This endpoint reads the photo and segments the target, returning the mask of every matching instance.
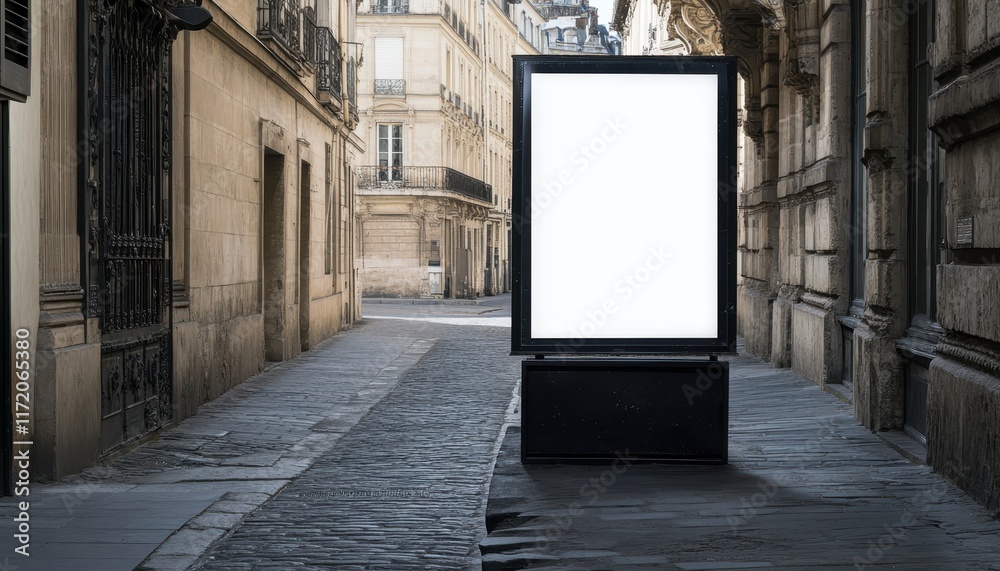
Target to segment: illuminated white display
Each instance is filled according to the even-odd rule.
[[[533,73],[530,88],[530,235],[530,337],[537,339],[716,338],[719,333],[718,250],[719,182],[718,142],[719,78],[715,75],[669,74],[599,74]]]

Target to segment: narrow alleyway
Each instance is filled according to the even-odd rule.
[[[795,374],[745,356],[734,358],[731,397],[730,462],[728,466],[628,466],[616,472],[601,466],[522,466],[518,460],[518,418],[512,400],[519,376],[519,359],[509,356],[509,296],[443,305],[366,302],[364,322],[294,360],[275,366],[200,409],[198,414],[112,463],[54,484],[34,484],[31,491],[31,558],[18,557],[11,532],[0,535],[0,569],[54,571],[221,571],[503,569],[662,569],[707,570],[765,568],[795,570],[907,569],[919,571],[1000,569],[1000,522],[937,474],[904,458],[854,420],[850,406]],[[0,517],[10,523],[19,511],[12,497],[0,499]]]
[[[31,484],[30,558],[16,555],[13,533],[0,533],[0,569],[23,571],[107,571],[213,569],[454,569],[479,568],[477,542],[483,537],[486,488],[500,428],[519,374],[517,359],[509,357],[509,296],[484,299],[482,307],[465,303],[436,306],[374,305],[364,321],[291,361],[276,365],[200,408],[198,414],[106,466],[97,466],[54,484]],[[9,532],[19,511],[14,497],[0,498],[0,516]],[[403,319],[378,319],[392,314]]]

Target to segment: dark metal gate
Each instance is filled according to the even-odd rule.
[[[81,45],[88,57],[81,59],[81,109],[84,164],[81,174],[85,237],[83,264],[88,286],[87,315],[99,318],[101,334],[101,449],[107,451],[152,432],[172,420],[171,319],[169,310],[171,291],[170,228],[171,119],[170,47],[173,37],[163,0],[81,0]]]

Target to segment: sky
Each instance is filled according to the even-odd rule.
[[[613,10],[614,0],[590,0],[589,3],[592,6],[597,7],[598,11],[599,23],[609,27],[613,16]]]

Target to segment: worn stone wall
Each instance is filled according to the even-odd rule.
[[[929,103],[929,121],[947,151],[946,205],[944,215],[944,237],[948,247],[946,263],[938,267],[937,282],[938,320],[946,332],[930,365],[931,378],[928,399],[928,463],[992,509],[1000,509],[1000,416],[1000,313],[995,295],[1000,289],[1000,197],[994,182],[1000,173],[1000,137],[995,129],[1000,125],[1000,88],[1000,60],[993,49],[1000,40],[995,14],[1000,13],[1000,1],[981,2],[937,2],[936,40],[929,55],[938,86]]]
[[[743,126],[754,152],[746,155],[739,213],[742,280],[738,309],[739,329],[750,352],[796,370],[824,387],[851,378],[852,390],[836,390],[852,402],[857,420],[874,431],[905,430],[919,442],[926,438],[927,462],[993,509],[1000,507],[1000,421],[1000,315],[994,298],[1000,289],[1000,197],[993,182],[1000,177],[1000,65],[995,50],[1000,41],[1000,1],[868,0],[862,14],[853,13],[860,4],[843,0],[809,0],[767,3],[745,0],[707,0],[721,25],[726,54],[738,56],[745,87]],[[921,126],[924,101],[911,101],[911,93],[924,85],[916,70],[924,48],[909,43],[921,38],[923,23],[936,28],[927,55],[934,84],[926,118],[937,140]],[[928,370],[926,434],[919,433],[920,403],[908,408],[907,392],[919,388],[922,370]],[[921,297],[924,249],[939,251],[928,282],[936,288],[936,309]],[[854,114],[853,64],[863,71],[864,108]],[[851,271],[854,263],[862,267],[863,300],[851,300]],[[852,228],[855,193],[863,200],[863,227]],[[865,40],[858,50],[865,62],[854,62],[852,47],[858,28],[864,28]],[[922,230],[932,236],[940,222],[940,241],[920,243]],[[699,5],[703,0],[676,0],[671,8]],[[852,252],[858,234],[865,240],[858,260]],[[923,141],[933,142],[926,156],[917,153]],[[854,152],[854,132],[861,133],[857,157]],[[632,6],[618,6],[622,14],[632,13]]]

